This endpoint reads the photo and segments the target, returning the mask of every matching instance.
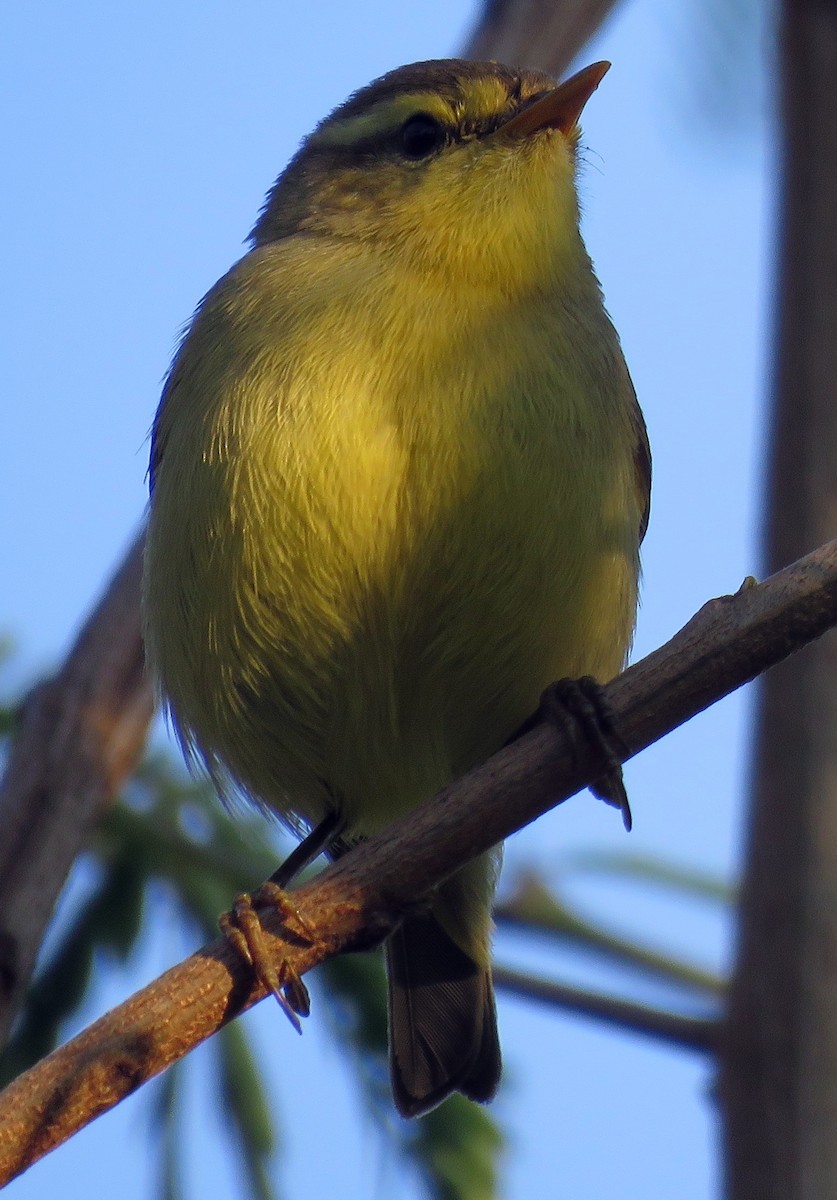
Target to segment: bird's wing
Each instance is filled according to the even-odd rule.
[[[652,459],[650,445],[644,417],[634,394],[633,400],[632,415],[635,432],[635,443],[634,458],[637,488],[641,503],[640,543],[644,537],[649,524],[652,474]]]

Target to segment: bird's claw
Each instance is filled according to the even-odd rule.
[[[310,997],[306,987],[296,970],[285,960],[276,966],[267,948],[257,907],[273,907],[278,910],[284,923],[306,941],[313,940],[314,934],[284,890],[273,883],[266,883],[253,894],[243,893],[235,898],[232,909],[219,918],[220,929],[232,948],[250,965],[257,980],[273,995],[297,1032],[302,1033],[300,1018],[310,1014]]]
[[[619,736],[601,684],[590,675],[574,679],[563,679],[547,687],[541,696],[539,713],[562,728],[566,728],[568,715],[572,718],[574,730],[580,730],[587,739],[606,756],[607,766],[606,772],[589,786],[593,794],[608,804],[620,810],[626,830],[630,831],[633,823],[630,805],[623,779],[621,758],[618,751],[627,752],[627,748]]]

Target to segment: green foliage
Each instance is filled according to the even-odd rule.
[[[456,1093],[417,1123],[411,1151],[419,1163],[423,1164],[423,1172],[434,1195],[441,1200],[490,1200],[498,1194],[496,1165],[504,1144],[501,1132],[483,1107],[474,1104]]]
[[[156,1134],[158,1149],[159,1200],[185,1200],[181,1180],[181,1163],[182,1129],[180,1097],[185,1065],[180,1061],[164,1073],[156,1086],[156,1093],[151,1105],[152,1131]]]
[[[217,1040],[220,1074],[219,1083],[222,1103],[231,1125],[231,1132],[237,1136],[241,1150],[241,1159],[249,1184],[249,1194],[256,1200],[271,1200],[274,1195],[267,1167],[275,1149],[276,1133],[264,1084],[247,1038],[240,1023],[232,1022],[220,1031]]]
[[[12,733],[15,720],[15,707],[4,699],[0,699],[0,753],[2,753],[5,742]],[[12,645],[8,638],[0,634],[0,671],[4,666],[12,653]]]
[[[621,878],[666,889],[680,896],[692,898],[702,902],[709,901],[725,906],[733,904],[737,897],[737,890],[726,881],[713,874],[641,854],[588,852],[577,854],[567,861],[565,872],[572,871],[604,875],[612,879]]]
[[[724,991],[725,981],[716,974],[683,958],[661,952],[635,939],[622,936],[587,918],[568,902],[552,882],[533,872],[523,872],[518,878],[510,891],[494,909],[499,926],[517,928],[542,934],[556,944],[572,945],[610,963],[691,992],[698,1003],[707,996],[718,997]],[[609,860],[611,869],[607,868],[608,859],[600,858],[601,870],[616,877],[627,873],[628,858],[614,856]],[[669,864],[666,883],[687,895],[694,894],[694,872],[689,872],[689,886],[678,887],[679,869]],[[650,869],[646,867],[642,882],[650,882]],[[635,861],[634,874],[638,878],[639,865]]]

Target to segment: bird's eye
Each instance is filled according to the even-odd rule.
[[[444,129],[437,120],[426,114],[417,114],[406,121],[401,129],[399,137],[400,148],[404,156],[412,160],[418,160],[427,157],[441,147],[445,139]]]

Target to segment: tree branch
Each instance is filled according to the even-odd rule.
[[[518,883],[511,895],[494,906],[494,917],[497,923],[561,940],[607,960],[640,972],[646,977],[652,975],[666,983],[717,996],[726,990],[726,982],[715,974],[607,931],[580,916],[558,901],[536,876],[527,873]]]
[[[508,64],[530,66],[554,75],[562,74],[587,42],[599,28],[616,5],[616,0],[541,0],[488,0],[478,24],[467,43],[463,56],[474,59],[494,59]]]
[[[829,635],[764,680],[757,692],[752,780],[737,948],[720,1069],[720,1095],[723,1103],[726,1192],[731,1200],[802,1200],[837,1195],[837,891],[837,636]],[[767,571],[804,553],[837,530],[837,254],[837,5],[816,0],[782,0],[777,52],[780,75],[780,175],[778,296],[776,330],[770,344],[776,347],[762,544]]]
[[[560,1010],[595,1019],[618,1028],[651,1036],[679,1047],[706,1053],[713,1052],[717,1046],[720,1023],[718,1019],[693,1017],[643,1005],[604,994],[551,981],[497,965],[493,971],[495,985],[513,994],[547,1004]]]
[[[354,850],[294,894],[300,915],[313,934],[310,942],[283,928],[274,910],[262,913],[266,942],[277,962],[286,961],[300,974],[340,951],[367,947],[379,942],[423,895],[463,864],[601,776],[605,765],[601,751],[573,737],[569,729],[542,724],[403,820]],[[7,1181],[262,997],[247,968],[223,939],[217,939],[104,1017],[10,1085],[0,1098],[0,1184]],[[737,594],[710,601],[671,641],[619,676],[605,690],[627,758],[837,623],[837,539],[759,585],[745,586]]]
[[[140,758],[153,708],[153,698],[144,674],[138,599],[142,566],[142,540],[137,540],[80,634],[59,674],[35,688],[24,704],[0,792],[0,968],[0,1046],[4,1042],[30,978],[46,925],[68,872],[92,826]]]

